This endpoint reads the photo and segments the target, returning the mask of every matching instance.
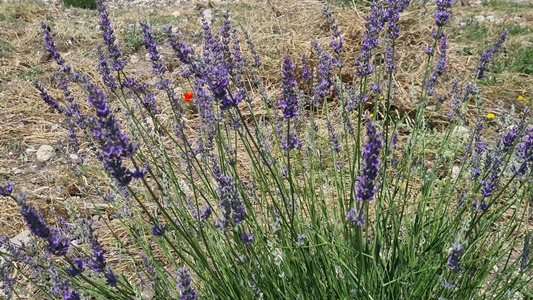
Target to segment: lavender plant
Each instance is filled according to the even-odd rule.
[[[393,118],[390,109],[397,97],[393,79],[398,64],[395,45],[401,33],[399,18],[410,2],[402,0],[373,2],[368,16],[359,56],[353,62],[345,55],[341,28],[328,8],[322,12],[332,31],[331,48],[310,42],[318,60],[315,70],[310,68],[306,55],[284,56],[280,71],[280,90],[268,91],[258,75],[261,61],[247,33],[236,31],[227,12],[219,32],[203,21],[204,45],[199,49],[190,49],[170,27],[163,29],[179,63],[179,78],[170,78],[147,21],[140,22],[143,42],[152,66],[155,83],[140,82],[127,66],[103,1],[97,1],[103,44],[97,49],[100,82],[73,69],[57,50],[48,26],[42,25],[45,47],[59,66],[56,75],[65,99],[54,99],[40,82],[34,84],[44,102],[64,117],[69,133],[64,153],[69,158],[88,142],[108,181],[104,184],[92,175],[84,158],[68,160],[75,179],[90,184],[85,192],[98,195],[110,210],[99,215],[106,228],[85,219],[76,209],[70,209],[70,220],[48,220],[10,182],[0,187],[0,196],[15,200],[34,240],[18,245],[0,237],[0,276],[7,298],[21,297],[27,292],[36,292],[44,299],[455,299],[502,299],[523,289],[531,282],[529,252],[530,232],[526,230],[532,191],[533,162],[531,113],[528,109],[504,122],[498,139],[487,137],[481,118],[468,136],[457,134],[470,125],[465,116],[466,102],[476,102],[473,112],[480,116],[483,104],[475,82],[484,76],[507,34],[505,30],[491,49],[484,51],[473,78],[452,81],[450,93],[441,96],[437,85],[447,70],[447,39],[443,29],[450,19],[451,1],[437,0],[432,46],[427,48],[426,72],[413,93],[415,119],[402,143],[398,140],[398,128],[406,128],[405,117]],[[449,106],[448,128],[435,134],[428,126],[428,103],[438,103],[441,110]],[[74,87],[84,90],[89,109],[83,111],[70,90]],[[355,64],[355,83],[341,82],[343,66]],[[302,61],[303,82],[296,81],[298,58]],[[196,112],[200,123],[190,123],[186,115]],[[112,242],[102,243],[102,232],[108,232]],[[257,113],[257,102],[264,109]],[[34,290],[23,289],[28,283]]]

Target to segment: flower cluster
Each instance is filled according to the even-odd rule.
[[[12,194],[12,189],[13,187],[11,183],[9,181],[4,187],[0,187],[0,196],[8,197],[9,196]]]

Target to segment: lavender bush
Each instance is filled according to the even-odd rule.
[[[56,77],[64,98],[55,100],[39,82],[34,83],[43,100],[64,117],[69,136],[62,143],[74,179],[90,183],[85,192],[97,193],[110,210],[101,215],[114,242],[103,244],[93,223],[71,208],[69,219],[45,220],[42,213],[26,201],[24,194],[8,182],[0,188],[0,196],[12,198],[20,207],[21,216],[34,236],[33,241],[17,246],[2,236],[0,275],[8,299],[34,292],[47,299],[499,299],[526,293],[531,279],[530,234],[526,229],[532,197],[533,131],[529,109],[513,115],[502,110],[498,137],[488,136],[477,81],[483,78],[508,32],[504,30],[492,48],[484,51],[473,77],[451,82],[449,92],[441,95],[435,85],[447,70],[445,25],[450,21],[451,0],[436,0],[433,45],[424,50],[427,55],[425,78],[413,87],[414,123],[410,123],[389,113],[396,97],[393,78],[398,64],[395,45],[400,34],[399,15],[410,5],[408,0],[372,2],[358,58],[345,57],[341,30],[327,6],[323,15],[332,29],[331,48],[311,42],[319,64],[310,70],[307,57],[283,56],[280,91],[268,92],[261,82],[261,61],[247,33],[233,29],[228,12],[218,32],[203,22],[203,48],[190,49],[170,26],[163,30],[180,64],[181,78],[170,78],[148,22],[140,22],[143,43],[152,64],[153,83],[140,82],[128,68],[102,0],[97,1],[103,44],[97,49],[100,80],[76,71],[63,59],[46,24],[41,25],[46,48],[58,66]],[[104,185],[93,173],[78,151],[87,141],[108,180]],[[435,132],[428,124],[430,114],[445,114],[449,121],[446,130]],[[356,66],[354,82],[341,82],[341,72],[348,63]],[[84,110],[72,90],[83,89],[91,110]],[[466,117],[467,112],[480,116],[472,125]],[[409,133],[400,142],[398,130]],[[199,122],[185,117],[193,111]]]

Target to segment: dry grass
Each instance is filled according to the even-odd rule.
[[[26,151],[44,144],[55,145],[58,138],[66,138],[61,118],[43,103],[35,89],[31,85],[31,80],[38,80],[51,89],[53,95],[59,96],[53,76],[56,66],[46,55],[40,34],[40,20],[45,21],[51,27],[59,49],[74,68],[89,75],[97,81],[95,46],[100,42],[97,22],[98,18],[96,12],[76,9],[59,9],[27,0],[0,4],[0,29],[2,36],[0,43],[0,112],[0,182],[12,181],[17,190],[27,194],[29,200],[45,211],[52,208],[60,212],[64,211],[64,197],[58,187],[62,185],[65,197],[74,199],[82,205],[94,196],[78,192],[83,184],[72,179],[68,174],[63,158],[57,156],[48,162],[37,162],[34,152]],[[238,4],[218,5],[213,8],[216,25],[220,25],[220,16],[226,9],[230,10],[234,24],[246,29],[255,43],[263,61],[261,73],[267,87],[276,93],[282,56],[287,53],[297,62],[302,53],[311,57],[311,64],[317,64],[312,54],[310,40],[317,40],[324,48],[329,46],[330,30],[321,12],[323,3],[312,1],[288,2],[283,1],[262,3],[246,1]],[[189,5],[148,11],[132,9],[112,11],[111,16],[114,27],[123,45],[129,65],[127,72],[145,79],[151,78],[149,63],[145,59],[145,53],[134,34],[135,24],[143,18],[153,20],[153,31],[170,22],[192,46],[199,46],[201,39],[198,18],[203,5]],[[408,113],[415,105],[411,90],[418,88],[424,71],[426,57],[422,50],[431,43],[430,31],[434,27],[430,16],[420,17],[423,9],[412,8],[402,16],[401,27],[402,34],[397,45],[399,66],[395,76],[396,96],[394,107],[400,114]],[[357,55],[364,27],[363,10],[334,8],[333,12],[343,34],[347,64],[342,73],[343,81],[353,81],[353,62]],[[516,104],[516,95],[531,92],[532,78],[523,74],[502,72],[493,76],[497,84],[480,86],[488,111],[494,109],[498,100],[504,100],[507,105]],[[444,94],[452,78],[465,78],[474,71],[481,45],[468,45],[474,55],[463,55],[464,44],[457,44],[459,33],[450,40],[449,71],[440,82],[437,94]],[[5,198],[0,198],[0,235],[14,236],[24,228],[15,203]],[[457,23],[473,13],[479,13],[477,8],[457,7],[453,9],[456,19],[449,31],[458,32],[462,30]],[[533,29],[533,12],[523,11],[520,20],[506,19],[506,24],[523,23]],[[161,46],[161,53],[175,66],[169,46]],[[491,41],[498,36],[498,28],[491,28]],[[193,121],[197,118],[191,110],[186,117]],[[523,37],[510,37],[509,44],[517,44],[516,39]]]

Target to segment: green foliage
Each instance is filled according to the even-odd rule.
[[[81,187],[107,201],[104,212],[97,212],[109,235],[103,253],[84,217],[75,206],[67,206],[71,219],[63,226],[74,246],[56,260],[38,259],[49,245],[38,239],[37,243],[0,254],[10,259],[10,267],[23,274],[47,299],[55,298],[56,278],[67,280],[69,288],[90,299],[139,299],[148,288],[156,299],[177,299],[196,289],[202,299],[505,299],[516,293],[529,294],[531,261],[525,235],[530,217],[533,172],[522,172],[521,167],[532,168],[529,154],[533,134],[531,114],[517,114],[502,107],[488,129],[477,80],[453,84],[446,107],[426,88],[437,58],[428,51],[424,78],[412,84],[413,109],[403,114],[391,112],[395,100],[394,69],[377,59],[375,72],[359,76],[355,85],[340,81],[342,66],[336,65],[321,79],[324,67],[316,69],[314,79],[295,83],[290,57],[284,59],[281,94],[267,92],[254,59],[253,43],[228,27],[219,33],[206,34],[200,56],[183,58],[186,49],[169,36],[182,62],[182,74],[194,74],[185,78],[167,78],[147,38],[132,36],[143,29],[133,26],[124,45],[137,48],[145,46],[153,63],[156,84],[113,86],[102,70],[105,86],[97,87],[86,77],[74,76],[68,67],[57,71],[57,81],[70,78],[86,90],[92,111],[74,114],[75,102],[66,98],[59,110],[82,140],[77,146],[87,145],[103,163],[101,170],[109,182],[94,180],[94,166],[71,160],[71,166]],[[76,257],[83,257],[90,267],[75,276],[67,276]],[[112,73],[122,84],[133,78],[128,69]],[[185,267],[193,277],[192,283],[176,276]],[[195,92],[191,102],[173,88]],[[449,116],[438,131],[431,121]],[[443,28],[439,27],[431,47],[436,49]],[[383,39],[384,33],[378,37],[388,44],[394,58],[394,40]],[[155,97],[158,111],[148,102],[153,91],[159,92]],[[285,110],[293,101],[298,114],[292,115]],[[123,175],[140,177],[124,185]],[[473,37],[486,34],[485,29],[476,28]],[[330,57],[315,47],[315,57]],[[85,152],[76,151],[68,155],[72,160]],[[104,252],[108,262],[95,264]],[[474,125],[464,115],[477,115]],[[116,272],[117,283],[109,279],[110,272]],[[244,93],[239,105],[231,102]],[[11,195],[20,204],[22,195]],[[326,83],[323,94],[316,88]],[[101,68],[111,61],[109,53]],[[96,208],[100,199],[90,198]]]
[[[20,77],[25,78],[36,78],[41,75],[43,74],[43,72],[41,68],[35,67],[37,68],[32,68],[25,70],[22,73],[21,71]]]
[[[96,1],[94,0],[61,0],[61,1],[64,5],[68,7],[72,7],[86,9],[94,10],[97,8]]]

